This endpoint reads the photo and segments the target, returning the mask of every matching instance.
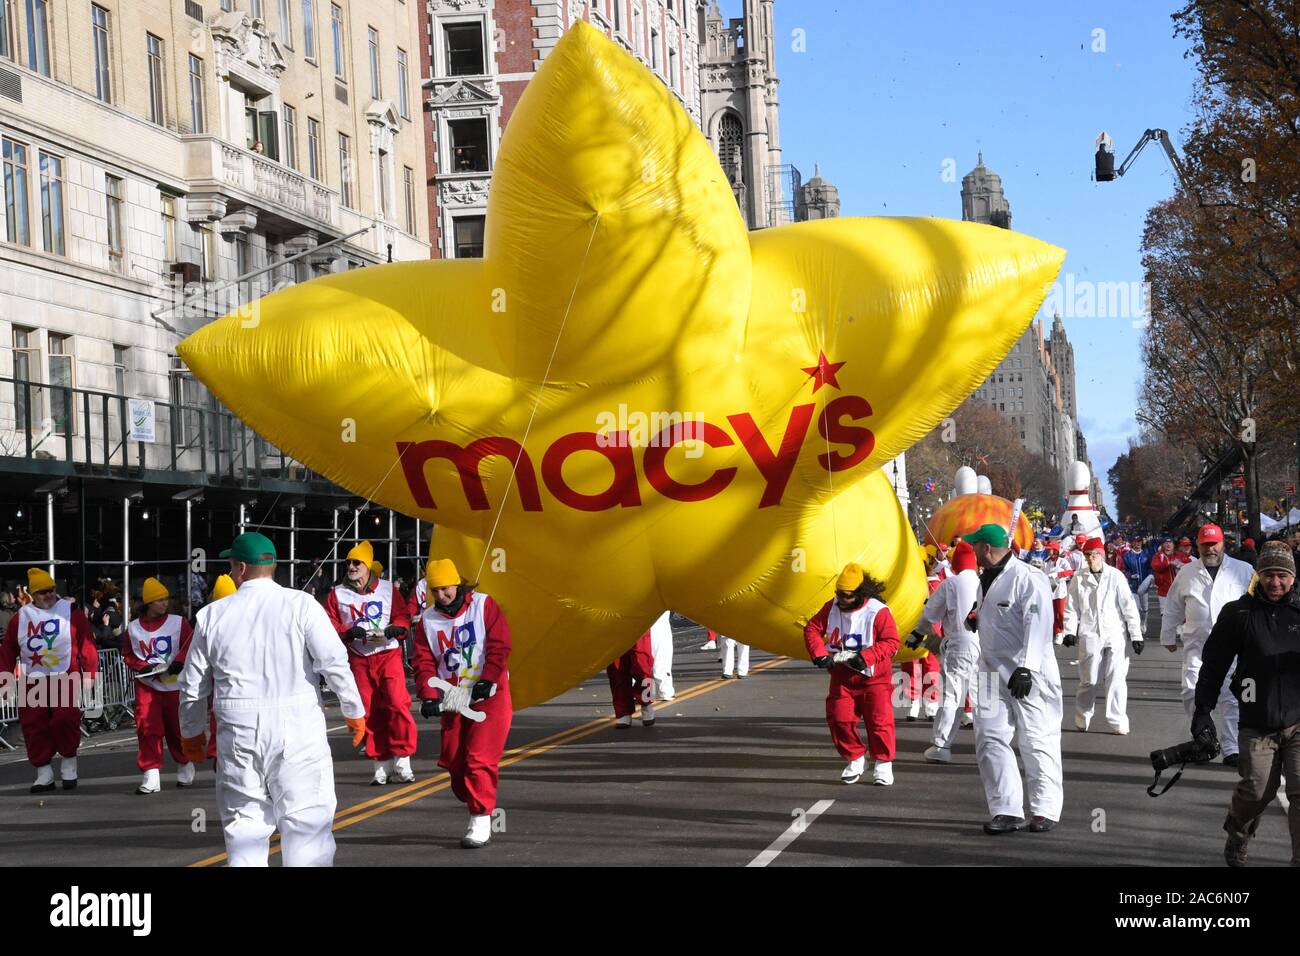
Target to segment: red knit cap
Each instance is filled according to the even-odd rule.
[[[977,565],[973,547],[969,544],[962,540],[952,551],[951,562],[954,571],[959,573],[965,570],[975,570]]]

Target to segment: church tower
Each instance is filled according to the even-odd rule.
[[[701,3],[702,20],[700,66],[702,124],[727,176],[745,220],[751,229],[779,224],[789,219],[789,207],[798,198],[787,194],[783,184],[773,18],[774,0],[744,0],[742,18],[725,20],[716,0],[711,0],[706,11]]]
[[[962,179],[962,220],[993,225],[1010,229],[1011,215],[1009,204],[1003,192],[1000,176],[985,167],[981,151],[978,157],[977,166]]]

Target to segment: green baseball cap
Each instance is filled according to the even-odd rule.
[[[991,523],[983,525],[974,532],[963,536],[963,540],[971,544],[986,543],[998,548],[1006,548],[1009,544],[1009,536],[1006,528],[1000,525]]]
[[[275,546],[269,538],[259,532],[246,532],[237,536],[229,549],[220,552],[220,558],[231,558],[252,565],[271,565],[276,563]]]

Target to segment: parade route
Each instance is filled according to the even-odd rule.
[[[331,733],[339,808],[335,823],[339,866],[455,865],[750,865],[875,865],[955,865],[1222,866],[1222,821],[1237,773],[1221,764],[1189,768],[1177,787],[1156,801],[1147,796],[1150,750],[1179,743],[1189,736],[1177,690],[1178,658],[1151,641],[1129,672],[1131,736],[1064,731],[1065,809],[1061,824],[1053,833],[987,837],[980,829],[987,816],[970,730],[959,731],[951,766],[925,764],[920,754],[929,743],[930,724],[897,714],[898,747],[893,788],[840,784],[841,762],[830,746],[823,715],[825,675],[805,662],[756,654],[749,679],[720,681],[714,652],[698,651],[703,635],[693,627],[675,633],[677,700],[659,705],[656,726],[615,731],[603,674],[545,704],[516,714],[501,774],[499,831],[481,852],[459,849],[466,817],[436,765],[437,723],[421,720],[415,784],[371,788],[369,762],[354,756],[339,733]],[[160,795],[137,797],[134,736],[123,729],[89,739],[80,759],[81,784],[76,792],[29,795],[31,772],[20,751],[0,758],[0,865],[211,866],[225,862],[209,764],[190,791],[176,789],[169,761]],[[1266,812],[1251,850],[1251,864],[1285,864],[1289,858],[1284,815],[1276,805]],[[1066,700],[1066,726],[1073,728],[1074,653],[1058,647]]]

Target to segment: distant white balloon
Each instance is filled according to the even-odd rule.
[[[989,478],[980,474],[977,479],[977,489],[980,494],[992,495],[993,492]]]
[[[956,496],[978,493],[978,480],[975,471],[967,466],[961,466],[956,473],[954,487]]]

